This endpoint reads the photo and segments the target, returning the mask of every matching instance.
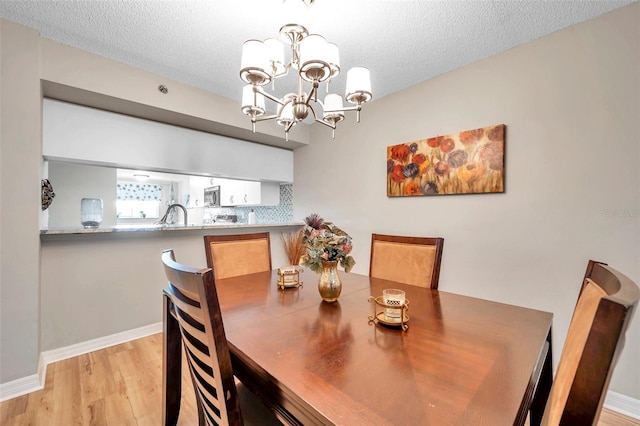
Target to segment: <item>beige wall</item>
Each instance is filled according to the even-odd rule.
[[[35,374],[40,350],[38,337],[39,333],[39,230],[41,150],[41,118],[39,72],[39,38],[37,33],[4,21],[0,21],[0,86],[1,90],[0,103],[1,142],[0,151],[0,383]]]
[[[284,141],[282,128],[273,121],[258,124],[256,134],[251,131],[250,120],[239,112],[239,100],[226,98],[170,79],[46,39],[41,38],[40,75],[45,93],[49,97],[163,122],[206,131],[245,140],[278,145],[289,149],[307,144],[309,140],[308,129],[301,126],[291,133],[289,142]],[[168,94],[162,94],[157,88],[162,84],[168,88]]]
[[[217,234],[232,234],[240,231],[232,228],[212,231],[200,230],[156,232],[142,236],[128,233],[64,236],[49,236],[42,243],[41,280],[41,306],[42,330],[39,343],[43,352],[62,348],[157,323],[162,321],[162,289],[166,287],[166,279],[160,263],[160,253],[167,249],[174,249],[177,261],[185,264],[206,266],[206,261],[203,236],[213,232]],[[246,229],[239,232],[270,232],[270,239],[273,267],[289,264],[281,240],[281,232],[291,232],[298,227]]]
[[[553,343],[557,362],[588,259],[603,260],[640,283],[640,90],[640,4],[635,4],[425,82],[364,106],[360,125],[351,115],[338,127],[335,142],[321,129],[315,129],[314,143],[294,151],[295,217],[300,219],[313,211],[341,226],[354,237],[355,272],[368,273],[371,232],[445,237],[440,289],[554,312]],[[506,124],[506,192],[502,194],[401,198],[386,198],[386,146],[502,123]],[[640,317],[636,314],[610,389],[640,400]]]

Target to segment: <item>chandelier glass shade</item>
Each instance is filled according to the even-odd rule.
[[[362,105],[372,99],[369,69],[361,67],[354,67],[347,72],[345,100],[354,105],[345,107],[341,95],[334,93],[327,93],[324,102],[318,100],[318,87],[323,81],[328,83],[340,73],[339,50],[336,44],[328,42],[321,35],[309,34],[306,28],[297,24],[287,24],[280,29],[280,35],[288,43],[292,57],[285,63],[284,45],[276,39],[258,40],[247,40],[243,46],[240,77],[246,84],[243,89],[241,111],[251,118],[252,129],[255,133],[255,122],[275,119],[278,124],[284,127],[286,140],[291,128],[311,115],[314,121],[325,125],[331,128],[335,137],[336,124],[344,119],[346,111],[356,111],[357,122],[359,122]],[[281,99],[266,92],[263,87],[269,84],[275,89],[275,80],[287,75],[291,68],[296,70],[298,77],[298,87],[296,92],[287,93]],[[265,98],[277,104],[277,114],[266,115]],[[319,105],[323,109],[320,116],[316,110]]]

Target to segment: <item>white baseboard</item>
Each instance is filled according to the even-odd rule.
[[[0,402],[43,389],[45,381],[47,368],[48,364],[77,356],[158,333],[162,331],[162,322],[138,328],[69,346],[41,353],[38,368],[38,373],[33,375],[22,378],[9,382],[0,384]]]
[[[43,389],[43,384],[41,384],[38,373],[33,375],[14,380],[10,382],[0,384],[0,402],[20,396],[39,390]]]
[[[45,365],[105,348],[161,332],[162,330],[162,322],[157,323],[131,330],[91,340],[77,344],[57,349],[44,352],[41,355],[41,360]]]
[[[640,400],[635,399],[609,390],[605,399],[604,405],[606,408],[637,420],[640,420]]]

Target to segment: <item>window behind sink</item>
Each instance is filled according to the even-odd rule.
[[[154,184],[134,182],[117,182],[117,215],[118,219],[131,218],[160,218],[160,208],[163,198],[163,185],[159,184]]]

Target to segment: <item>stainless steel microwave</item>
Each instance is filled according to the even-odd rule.
[[[204,207],[220,207],[220,186],[213,186],[204,189]]]

